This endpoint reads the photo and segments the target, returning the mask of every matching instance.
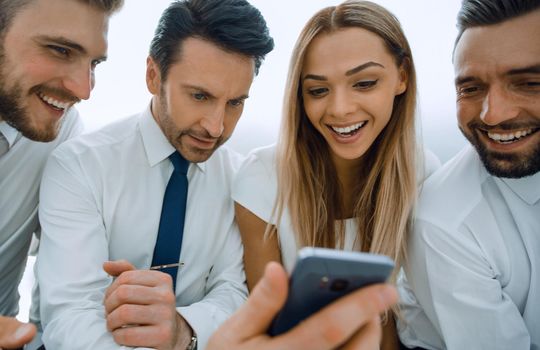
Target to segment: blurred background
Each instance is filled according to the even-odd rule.
[[[417,71],[419,91],[419,136],[426,147],[435,153],[442,162],[446,161],[465,145],[465,141],[457,127],[455,112],[455,100],[451,54],[456,33],[455,20],[460,2],[456,0],[433,1],[427,0],[373,0],[394,13],[400,20],[411,45]],[[150,42],[159,17],[172,0],[126,0],[124,8],[112,18],[110,23],[108,61],[97,67],[96,86],[89,101],[83,101],[78,107],[83,119],[87,132],[95,130],[113,121],[139,112],[148,105],[150,97],[145,84],[146,59]],[[321,8],[339,4],[340,0],[249,0],[263,13],[275,42],[275,49],[267,57],[253,85],[241,119],[228,145],[244,154],[256,147],[275,143],[280,125],[282,99],[290,55],[298,34],[307,20]],[[21,285],[20,320],[27,320],[30,301],[30,292],[33,281],[31,270],[35,259],[31,256]]]
[[[400,20],[411,45],[416,65],[419,84],[419,117],[421,121],[421,135],[426,145],[443,161],[455,154],[465,143],[456,125],[455,108],[451,54],[456,33],[455,18],[460,4],[459,0],[432,1],[428,0],[374,0],[395,14]],[[145,84],[145,72],[148,47],[161,12],[170,4],[170,0],[127,0],[124,9],[112,18],[109,31],[109,60],[97,68],[96,75],[97,84],[90,100],[79,105],[88,132],[112,121],[138,112],[147,106],[150,97]],[[253,5],[259,8],[266,20],[276,44],[274,51],[268,55],[253,85],[242,117],[233,136],[228,145],[244,154],[256,147],[275,142],[280,124],[282,99],[290,55],[298,34],[308,18],[323,7],[340,4],[340,0],[249,0]]]

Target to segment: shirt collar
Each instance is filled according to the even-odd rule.
[[[505,178],[500,179],[515,193],[524,201],[530,205],[534,205],[536,203],[540,200],[540,172],[530,176],[517,179]]]
[[[147,158],[150,166],[152,167],[169,157],[175,150],[163,133],[160,127],[155,120],[151,111],[151,102],[139,118],[139,126]],[[206,167],[205,162],[195,164],[200,170],[204,172]]]
[[[0,131],[8,142],[10,148],[13,146],[16,141],[19,134],[19,131],[12,127],[6,122],[1,120],[0,125]]]

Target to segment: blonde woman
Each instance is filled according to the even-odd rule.
[[[404,259],[405,245],[417,192],[417,178],[423,178],[429,170],[424,170],[415,140],[416,77],[410,47],[396,18],[383,7],[367,1],[349,0],[340,5],[322,9],[309,20],[298,38],[291,61],[284,101],[282,127],[278,145],[254,150],[240,170],[233,189],[237,218],[244,245],[244,259],[248,285],[251,290],[263,274],[265,265],[270,261],[280,261],[290,272],[299,248],[305,246],[327,247],[385,254],[394,259],[397,267],[393,277],[394,281]],[[395,348],[395,333],[391,321],[383,341],[384,348]]]

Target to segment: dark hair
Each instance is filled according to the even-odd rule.
[[[0,0],[0,42],[1,42],[15,15],[25,6],[36,0]],[[76,0],[104,12],[110,14],[118,10],[123,6],[124,0]],[[75,0],[69,0],[74,2]]]
[[[540,0],[462,0],[462,4],[457,17],[457,21],[458,35],[455,43],[457,44],[465,30],[473,27],[497,24],[513,18],[521,16],[540,8]]]
[[[150,46],[150,55],[159,67],[162,79],[166,80],[169,67],[180,59],[182,42],[189,37],[197,37],[209,41],[225,50],[245,55],[254,59],[255,63],[255,72],[256,74],[266,54],[273,50],[274,44],[273,40],[269,33],[266,23],[260,11],[244,0],[184,0],[182,1],[175,1],[165,10],[160,19],[153,39]]]

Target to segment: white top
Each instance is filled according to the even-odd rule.
[[[37,212],[39,185],[47,157],[59,144],[82,131],[82,125],[77,111],[72,107],[64,117],[58,137],[52,142],[44,143],[29,140],[5,122],[0,122],[0,133],[7,142],[9,147],[7,153],[0,155],[0,315],[16,316],[18,312],[19,293],[17,289],[25,268],[28,251],[33,232],[37,231],[39,227]]]
[[[421,346],[430,349],[489,349],[540,350],[540,230],[540,174],[520,179],[506,179],[494,177],[488,174],[474,149],[470,145],[426,181],[420,200],[415,231],[410,242],[410,264],[406,271],[415,294],[425,313],[418,309],[412,309],[405,314],[409,327],[402,328],[400,335],[405,344]]]
[[[234,200],[264,221],[275,225],[277,221],[272,215],[276,200],[278,188],[277,181],[277,171],[275,155],[276,149],[275,144],[253,150],[240,169],[233,185],[232,195]],[[295,262],[298,248],[289,213],[286,207],[277,228],[282,261],[287,271],[291,272]],[[344,250],[354,250],[357,232],[357,224],[355,218],[345,220],[345,235]],[[430,152],[426,152],[425,163],[422,173],[430,174],[440,165],[439,160]]]
[[[47,348],[58,350],[91,349],[126,349],[116,344],[107,329],[102,301],[105,292],[112,280],[102,269],[103,261],[125,259],[140,269],[150,268],[157,235],[164,193],[174,166],[167,158],[174,150],[153,118],[149,108],[142,113],[109,125],[101,130],[65,143],[52,154],[45,169],[41,191],[40,219],[42,223],[42,239],[37,264],[38,275],[41,292],[41,314],[44,331],[43,341]],[[200,349],[204,349],[209,337],[218,326],[245,301],[247,294],[242,263],[243,252],[240,237],[234,219],[234,206],[229,194],[233,176],[241,160],[236,154],[222,147],[207,162],[190,165],[187,176],[189,182],[185,224],[180,260],[184,265],[178,270],[176,294],[177,309],[197,333]]]

